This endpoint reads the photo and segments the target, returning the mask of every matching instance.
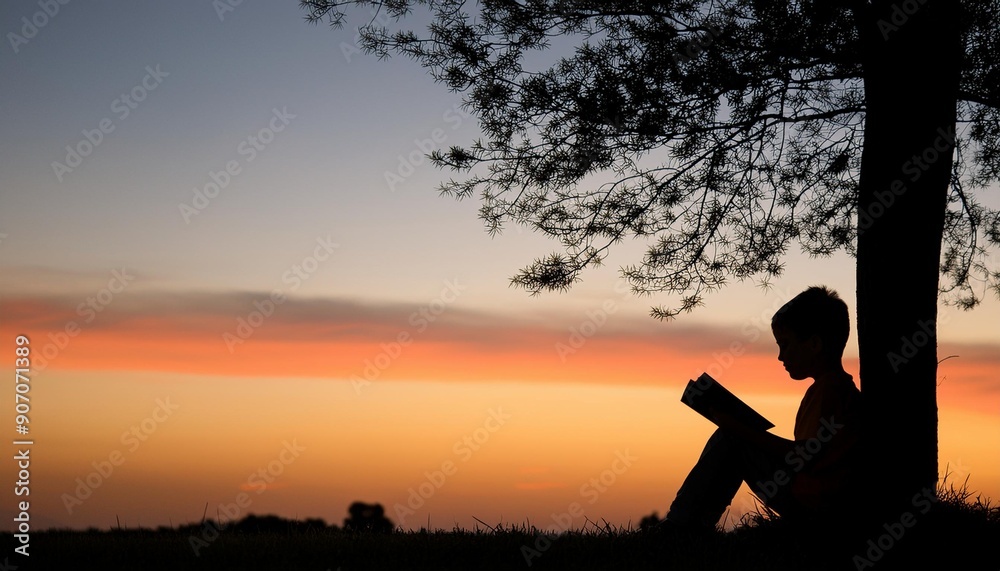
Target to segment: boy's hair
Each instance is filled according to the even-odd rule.
[[[788,329],[799,338],[804,340],[816,335],[821,339],[825,356],[829,359],[841,360],[849,335],[850,323],[847,305],[836,292],[823,286],[813,286],[800,293],[780,308],[774,315],[771,322],[772,328],[779,327]]]

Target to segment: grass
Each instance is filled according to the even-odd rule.
[[[858,514],[843,514],[837,521],[791,524],[764,510],[746,516],[732,532],[708,534],[659,533],[592,523],[583,531],[551,536],[530,525],[488,526],[471,530],[404,532],[384,534],[350,532],[331,527],[265,532],[224,531],[209,539],[196,556],[191,539],[201,527],[95,531],[48,531],[32,533],[30,560],[14,555],[7,557],[19,570],[76,568],[115,569],[281,569],[347,571],[358,569],[531,569],[618,569],[767,570],[910,569],[917,562],[936,562],[939,568],[996,571],[1000,566],[996,545],[1000,535],[1000,507],[960,486],[938,490],[938,500],[927,514],[915,513],[915,523],[889,542],[888,527],[865,531],[857,529]],[[879,541],[889,548],[871,562],[865,549]],[[4,554],[13,554],[14,540],[10,533],[2,535]]]

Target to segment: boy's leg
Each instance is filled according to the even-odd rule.
[[[745,479],[754,494],[768,507],[782,516],[796,515],[800,510],[792,494],[792,484],[795,474],[786,463],[772,463],[768,465],[759,465],[751,468]]]
[[[743,479],[738,460],[739,452],[737,448],[739,443],[718,428],[707,442],[700,457],[685,479],[670,507],[666,519],[677,524],[713,529],[738,490]]]
[[[718,428],[708,441],[699,459],[682,484],[667,514],[667,519],[678,524],[713,529],[731,502],[742,482],[746,481],[761,499],[778,511],[779,505],[784,506],[791,487],[774,481],[775,472],[783,466],[782,459],[773,457],[749,446]]]

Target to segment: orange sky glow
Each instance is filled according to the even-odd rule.
[[[114,305],[88,323],[70,299],[57,296],[5,298],[0,304],[3,337],[30,331],[34,352],[32,437],[45,444],[46,471],[38,471],[33,489],[40,522],[59,527],[106,526],[126,513],[132,525],[162,525],[200,519],[203,512],[231,504],[241,491],[254,500],[247,512],[323,518],[337,524],[352,500],[383,502],[391,518],[406,527],[473,527],[476,521],[551,524],[576,501],[585,508],[574,529],[603,518],[626,525],[655,510],[662,514],[713,426],[678,402],[684,383],[706,369],[777,424],[775,433],[790,437],[796,405],[806,385],[787,379],[777,360],[770,333],[755,325],[732,328],[623,319],[593,329],[569,328],[540,318],[494,315],[454,308],[426,320],[408,306],[329,299],[285,299],[238,343],[226,340],[263,295],[146,293]],[[939,370],[940,466],[990,496],[1000,496],[1000,423],[996,415],[1000,358],[991,345],[942,344]],[[734,503],[731,519],[753,508],[745,489]],[[848,371],[857,371],[856,358],[847,356]]]

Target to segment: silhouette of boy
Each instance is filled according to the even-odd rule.
[[[685,528],[713,529],[744,481],[767,506],[784,517],[805,517],[821,515],[853,499],[860,427],[860,394],[851,377],[843,368],[842,359],[850,328],[847,306],[835,292],[823,287],[811,287],[793,298],[775,313],[770,324],[779,349],[778,357],[793,380],[813,379],[813,384],[806,390],[796,415],[793,441],[751,428],[720,410],[711,411],[719,429],[710,437],[699,459],[681,486],[666,517],[667,524]]]

